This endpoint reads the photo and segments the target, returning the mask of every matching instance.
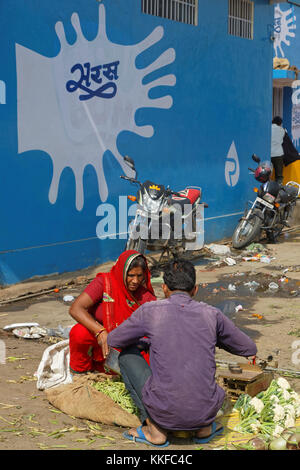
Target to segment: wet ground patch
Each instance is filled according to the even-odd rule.
[[[262,326],[280,324],[282,318],[276,314],[280,312],[280,307],[277,308],[278,299],[291,299],[296,297],[300,297],[300,285],[299,281],[287,278],[281,274],[276,275],[272,274],[258,273],[235,273],[233,274],[226,274],[220,277],[217,282],[199,284],[198,291],[194,299],[200,302],[204,302],[218,308],[244,332],[254,339],[261,335],[256,328],[257,322]],[[260,299],[269,299],[274,316],[270,319],[266,320],[263,312],[255,310],[255,306]]]
[[[261,296],[266,297],[282,297],[286,298],[297,297],[300,295],[300,285],[298,280],[291,279],[284,275],[280,274],[276,275],[267,273],[235,273],[233,274],[226,274],[220,277],[217,282],[199,284],[199,289],[195,299],[201,301],[205,301],[217,298],[233,298],[237,301],[242,300],[250,302],[251,298],[256,298]]]

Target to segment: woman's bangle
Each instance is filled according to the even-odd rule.
[[[95,334],[95,338],[99,338],[97,337],[104,331],[106,331],[106,328],[103,328]]]

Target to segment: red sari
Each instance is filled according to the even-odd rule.
[[[145,281],[133,294],[126,289],[126,280],[130,265],[135,258],[142,255],[135,250],[129,250],[122,253],[109,273],[98,273],[96,277],[85,290],[96,303],[89,312],[110,332],[128,318],[142,304],[148,301],[156,300],[150,278],[150,272],[147,266],[145,274]],[[71,328],[69,340],[70,352],[70,367],[73,372],[84,372],[94,370],[104,372],[102,350],[93,334],[85,327],[78,323]],[[148,362],[148,353],[141,352],[144,357]]]

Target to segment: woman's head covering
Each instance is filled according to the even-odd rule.
[[[126,282],[127,275],[130,270],[131,263],[139,256],[143,257],[146,265],[145,282],[137,289],[147,291],[154,295],[154,292],[151,283],[151,277],[146,258],[138,252],[134,250],[127,250],[121,254],[112,268],[109,273],[99,273],[98,276],[102,276],[104,281],[103,306],[103,325],[109,332],[119,325],[133,313],[140,305],[134,296],[134,294],[127,290]]]
[[[144,287],[152,293],[154,293],[153,290],[150,279],[151,277],[147,262],[145,256],[134,250],[127,250],[121,254],[112,268],[110,272],[111,276],[113,276],[124,288],[124,294],[127,295],[127,294],[132,295],[127,291],[126,282],[128,271],[129,273],[131,263],[138,257],[143,257],[146,266]]]

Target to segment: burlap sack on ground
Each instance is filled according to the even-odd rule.
[[[109,397],[95,389],[90,382],[105,380],[110,377],[106,374],[99,373],[97,374],[90,374],[77,376],[73,377],[73,383],[62,385],[45,390],[48,401],[56,408],[71,416],[86,419],[104,424],[115,425],[126,427],[136,427],[141,424],[137,416],[130,413],[123,409]]]

